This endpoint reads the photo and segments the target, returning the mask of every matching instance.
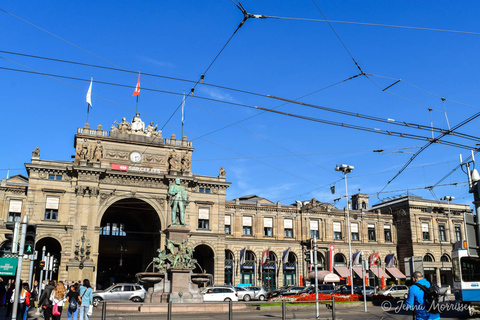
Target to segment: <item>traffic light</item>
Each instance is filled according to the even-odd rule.
[[[53,267],[53,272],[57,272],[58,271],[59,263],[58,259],[54,258],[53,261],[52,269]]]
[[[40,261],[39,266],[41,270],[42,268],[42,271],[45,267],[45,261]]]
[[[304,252],[305,256],[305,261],[309,263],[312,263],[313,259],[312,258],[312,250],[308,250]]]
[[[12,233],[5,234],[6,241],[3,247],[5,252],[7,252],[16,253],[17,251],[20,226],[20,222],[16,222],[14,223],[8,223],[5,225],[7,230],[12,230]]]
[[[313,239],[307,239],[309,240],[301,241],[301,245],[305,246],[308,250],[311,250],[313,247]]]
[[[36,229],[38,227],[35,225],[27,225],[27,226],[24,249],[24,254],[29,255],[33,254],[35,250]]]

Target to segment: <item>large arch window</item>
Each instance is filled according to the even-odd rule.
[[[426,254],[423,259],[424,262],[433,262],[435,261],[434,258],[431,254]]]

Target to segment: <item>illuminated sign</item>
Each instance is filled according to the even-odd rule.
[[[157,168],[153,168],[143,167],[132,166],[116,164],[111,164],[111,169],[113,170],[129,172],[140,172],[149,173],[160,174],[161,172],[161,170]]]

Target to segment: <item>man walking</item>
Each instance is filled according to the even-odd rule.
[[[424,297],[425,293],[417,284],[422,285],[428,288],[432,285],[426,280],[421,272],[417,271],[413,273],[413,279],[415,284],[410,287],[406,301],[405,302],[408,309],[414,309],[416,318],[414,319],[423,320],[431,320],[440,319],[440,314],[429,313],[425,305]]]

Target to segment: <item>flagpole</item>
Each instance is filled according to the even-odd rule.
[[[87,102],[87,116],[86,123],[88,123],[89,116],[89,112],[90,106]]]
[[[139,95],[137,95],[136,102],[136,113],[138,113],[138,105]]]
[[[183,139],[184,125],[184,115],[185,99],[185,90],[183,90],[183,94],[182,109],[182,126],[181,135],[181,139]]]

